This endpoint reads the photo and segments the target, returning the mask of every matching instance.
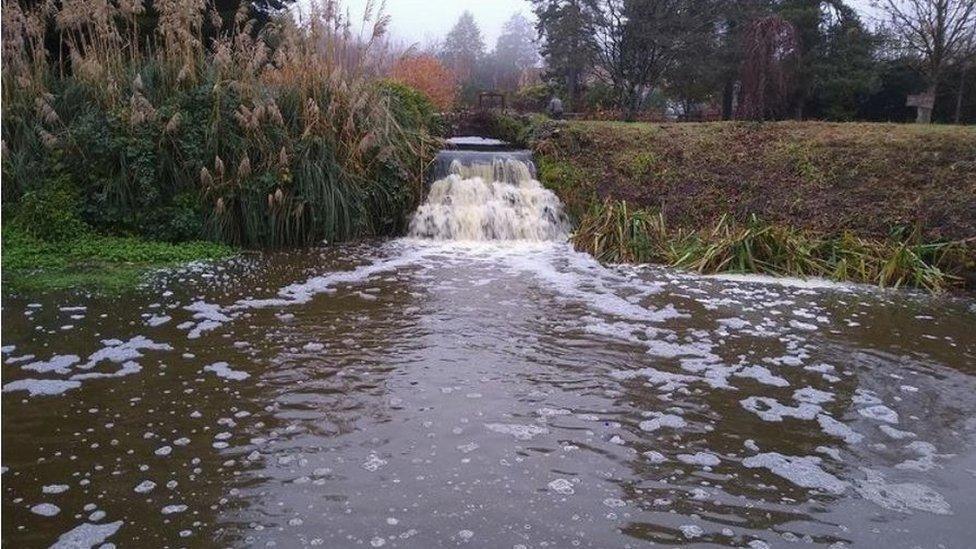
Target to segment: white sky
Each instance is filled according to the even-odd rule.
[[[531,20],[535,20],[529,0],[386,0],[386,13],[391,16],[390,36],[395,39],[402,40],[408,44],[416,44],[421,47],[431,42],[442,39],[465,10],[471,11],[482,32],[487,50],[492,49],[504,23],[516,12],[520,12]],[[344,10],[348,9],[354,22],[359,22],[368,0],[339,0]],[[857,9],[868,24],[873,23],[871,4],[873,0],[848,0],[848,4]],[[375,0],[375,4],[379,4],[382,0]],[[299,0],[300,5],[306,2]]]
[[[449,32],[461,14],[466,10],[472,13],[482,32],[487,50],[492,50],[501,30],[502,26],[514,13],[520,12],[534,22],[530,3],[526,0],[387,0],[385,12],[391,16],[391,36],[422,46],[428,42],[440,39]],[[348,9],[355,22],[359,20],[368,0],[340,0],[344,9]]]

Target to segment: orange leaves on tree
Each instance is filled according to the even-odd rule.
[[[417,55],[402,58],[396,62],[391,71],[390,77],[394,80],[414,88],[425,94],[438,109],[447,110],[453,106],[457,92],[457,81],[455,75],[433,55]]]

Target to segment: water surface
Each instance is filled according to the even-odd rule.
[[[54,295],[3,299],[3,539],[10,547],[46,547],[58,541],[111,542],[120,547],[204,546],[351,547],[637,547],[649,544],[776,548],[796,542],[835,547],[970,547],[976,530],[976,376],[976,316],[972,300],[850,287],[797,286],[711,279],[650,267],[604,267],[560,242],[467,243],[406,239],[254,256],[160,274],[148,287],[117,298]]]

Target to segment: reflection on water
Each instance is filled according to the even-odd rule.
[[[59,540],[132,546],[370,546],[625,547],[656,543],[764,547],[800,540],[824,546],[968,547],[976,528],[970,518],[976,501],[976,380],[973,302],[847,287],[810,287],[710,279],[653,268],[605,268],[561,243],[471,244],[402,240],[313,251],[270,254],[163,274],[151,286],[120,299],[54,295],[36,302],[9,296],[3,302],[3,540],[12,547],[44,547]]]

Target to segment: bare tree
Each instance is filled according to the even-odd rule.
[[[976,37],[976,0],[880,0],[874,4],[886,15],[892,31],[905,48],[921,58],[928,83],[927,95],[935,96],[947,67],[956,62],[962,62],[971,49]]]
[[[596,47],[597,74],[613,87],[626,120],[632,120],[641,106],[645,96],[652,88],[661,84],[664,76],[675,64],[681,52],[693,47],[716,24],[710,14],[714,12],[714,2],[710,0],[587,0],[590,14],[592,34]]]
[[[741,94],[736,116],[741,119],[757,120],[776,119],[784,114],[789,98],[793,91],[800,54],[800,44],[796,28],[791,23],[775,14],[757,19],[749,25],[743,38],[743,48],[744,58],[741,70]]]

